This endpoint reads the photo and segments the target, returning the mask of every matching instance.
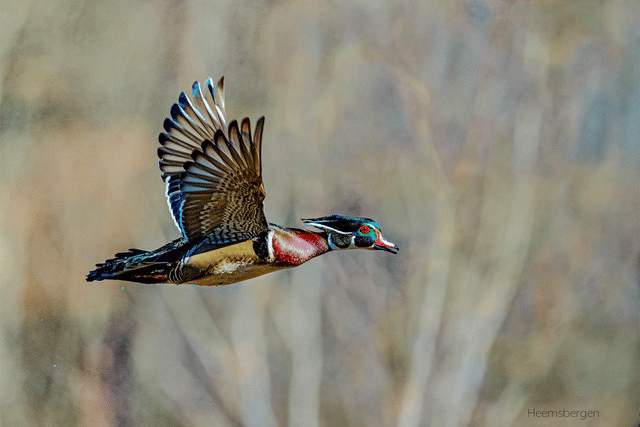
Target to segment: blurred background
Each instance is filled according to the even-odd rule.
[[[637,426],[640,408],[640,5],[637,1],[549,0],[362,1],[55,0],[0,3],[0,424],[4,426],[543,426]],[[153,249],[178,236],[167,209],[156,156],[157,135],[179,93],[208,76],[225,76],[227,111],[231,118],[267,116],[263,150],[267,217],[274,223],[300,227],[300,218],[339,213],[377,218],[387,238],[401,246],[400,255],[359,251],[329,254],[292,270],[221,288],[139,285],[123,282],[86,283],[84,277],[94,264],[130,247]],[[585,410],[583,418],[539,418],[530,410]]]

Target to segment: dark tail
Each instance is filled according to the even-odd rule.
[[[114,257],[96,265],[97,268],[89,272],[86,278],[87,281],[118,280],[152,284],[153,283],[167,283],[169,280],[169,273],[177,264],[180,258],[180,253],[185,243],[181,238],[153,251],[146,251],[138,249],[129,249],[129,251],[115,254]]]

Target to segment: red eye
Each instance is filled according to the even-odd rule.
[[[366,225],[364,225],[360,227],[359,232],[363,234],[368,234],[370,231],[370,227]]]

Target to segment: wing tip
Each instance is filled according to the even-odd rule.
[[[163,130],[164,128],[165,132],[170,133],[172,129],[177,128],[177,123],[175,123],[172,119],[168,118],[165,118],[164,122],[163,120]],[[162,133],[159,135],[163,135]]]
[[[195,81],[192,85],[192,95],[194,98],[197,97],[197,96],[200,91],[200,86],[198,81]]]
[[[171,139],[169,135],[167,133],[161,132],[158,136],[158,141],[161,145],[165,145],[167,143],[165,142],[171,141]]]
[[[183,108],[187,105],[188,101],[186,94],[183,92],[182,91],[179,95],[178,100],[178,105],[182,108]],[[173,111],[173,106],[172,109]]]
[[[174,104],[173,104],[170,110],[170,112],[171,118],[175,121],[179,120],[177,119],[180,114],[181,107],[176,103]],[[184,95],[184,93],[181,93],[181,95]]]

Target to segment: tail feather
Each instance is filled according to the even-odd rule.
[[[178,239],[154,251],[146,251],[133,248],[125,252],[116,253],[113,258],[106,260],[105,262],[96,264],[97,268],[87,273],[86,281],[116,280],[120,280],[144,283],[167,283],[169,280],[169,273],[180,259],[180,255],[176,253],[182,249],[185,243],[183,239]]]
[[[88,281],[99,281],[107,279],[128,281],[144,283],[163,283],[168,281],[168,274],[171,268],[170,263],[149,263],[137,266],[125,266],[121,263],[106,263],[99,264],[96,269],[89,272],[86,279]]]

